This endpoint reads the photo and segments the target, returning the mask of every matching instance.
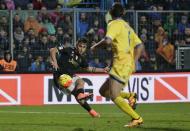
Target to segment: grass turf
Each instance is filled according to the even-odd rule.
[[[129,130],[140,131],[142,130],[157,131],[167,130],[176,131],[182,130],[186,131],[190,131],[190,103],[171,103],[169,104],[139,104],[137,108],[137,112],[138,112],[143,116],[144,120],[144,125],[138,128],[127,129],[122,126],[125,124],[127,124],[130,118],[119,110],[115,105],[92,105],[94,109],[101,113],[101,118],[92,119],[79,105],[62,105],[40,106],[0,106],[0,131],[122,131]]]

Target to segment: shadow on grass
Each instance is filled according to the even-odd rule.
[[[87,130],[82,128],[76,128],[71,131],[96,131],[92,129]]]
[[[184,123],[189,122],[190,122],[190,120],[146,120],[147,123],[147,121],[152,122],[160,122],[169,123],[167,122],[175,123],[173,122],[179,123],[180,122],[181,123],[186,122]]]
[[[151,131],[190,131],[187,129],[183,129],[168,127],[139,127],[138,129],[142,130]]]
[[[72,127],[73,125],[74,124],[69,124],[59,123],[55,123],[51,122],[53,123],[0,123],[0,127],[2,124],[3,126],[7,125],[12,126],[48,126],[48,127],[52,126],[65,127]]]
[[[84,131],[84,129],[82,128],[76,128],[71,131]]]

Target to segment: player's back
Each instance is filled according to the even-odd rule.
[[[121,19],[117,19],[112,21],[108,24],[108,30],[106,36],[111,38],[112,40],[112,49],[114,57],[113,62],[113,64],[127,64],[133,68],[134,68],[134,49],[136,45],[142,43],[140,39],[138,37],[134,31],[128,24],[128,23]]]
[[[117,61],[118,59],[120,63],[125,62],[126,64],[126,61],[122,61],[127,59],[128,59],[128,60],[132,58],[132,54],[130,53],[131,39],[130,37],[132,29],[128,24],[128,23],[121,19],[116,19],[109,23],[108,28],[107,36],[111,37],[113,42],[112,46],[114,57]]]

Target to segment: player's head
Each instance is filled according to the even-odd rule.
[[[78,40],[77,43],[76,48],[78,52],[78,53],[82,55],[83,54],[86,52],[87,44],[88,42],[86,38],[82,38]]]
[[[117,2],[113,4],[111,9],[110,10],[110,14],[112,17],[112,19],[118,18],[123,16],[124,12],[124,8],[123,7],[120,3]]]

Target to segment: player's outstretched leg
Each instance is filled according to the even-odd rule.
[[[75,98],[80,105],[86,110],[87,110],[92,117],[100,117],[100,114],[96,112],[96,111],[92,109],[86,101],[94,96],[92,95],[94,94],[88,93],[84,93],[84,82],[81,78],[77,77],[73,77],[72,80],[73,78],[73,84],[67,88],[68,92],[75,96]],[[55,73],[54,74],[54,80],[55,86],[59,89],[63,91],[62,86],[61,88],[58,82],[59,74]]]

